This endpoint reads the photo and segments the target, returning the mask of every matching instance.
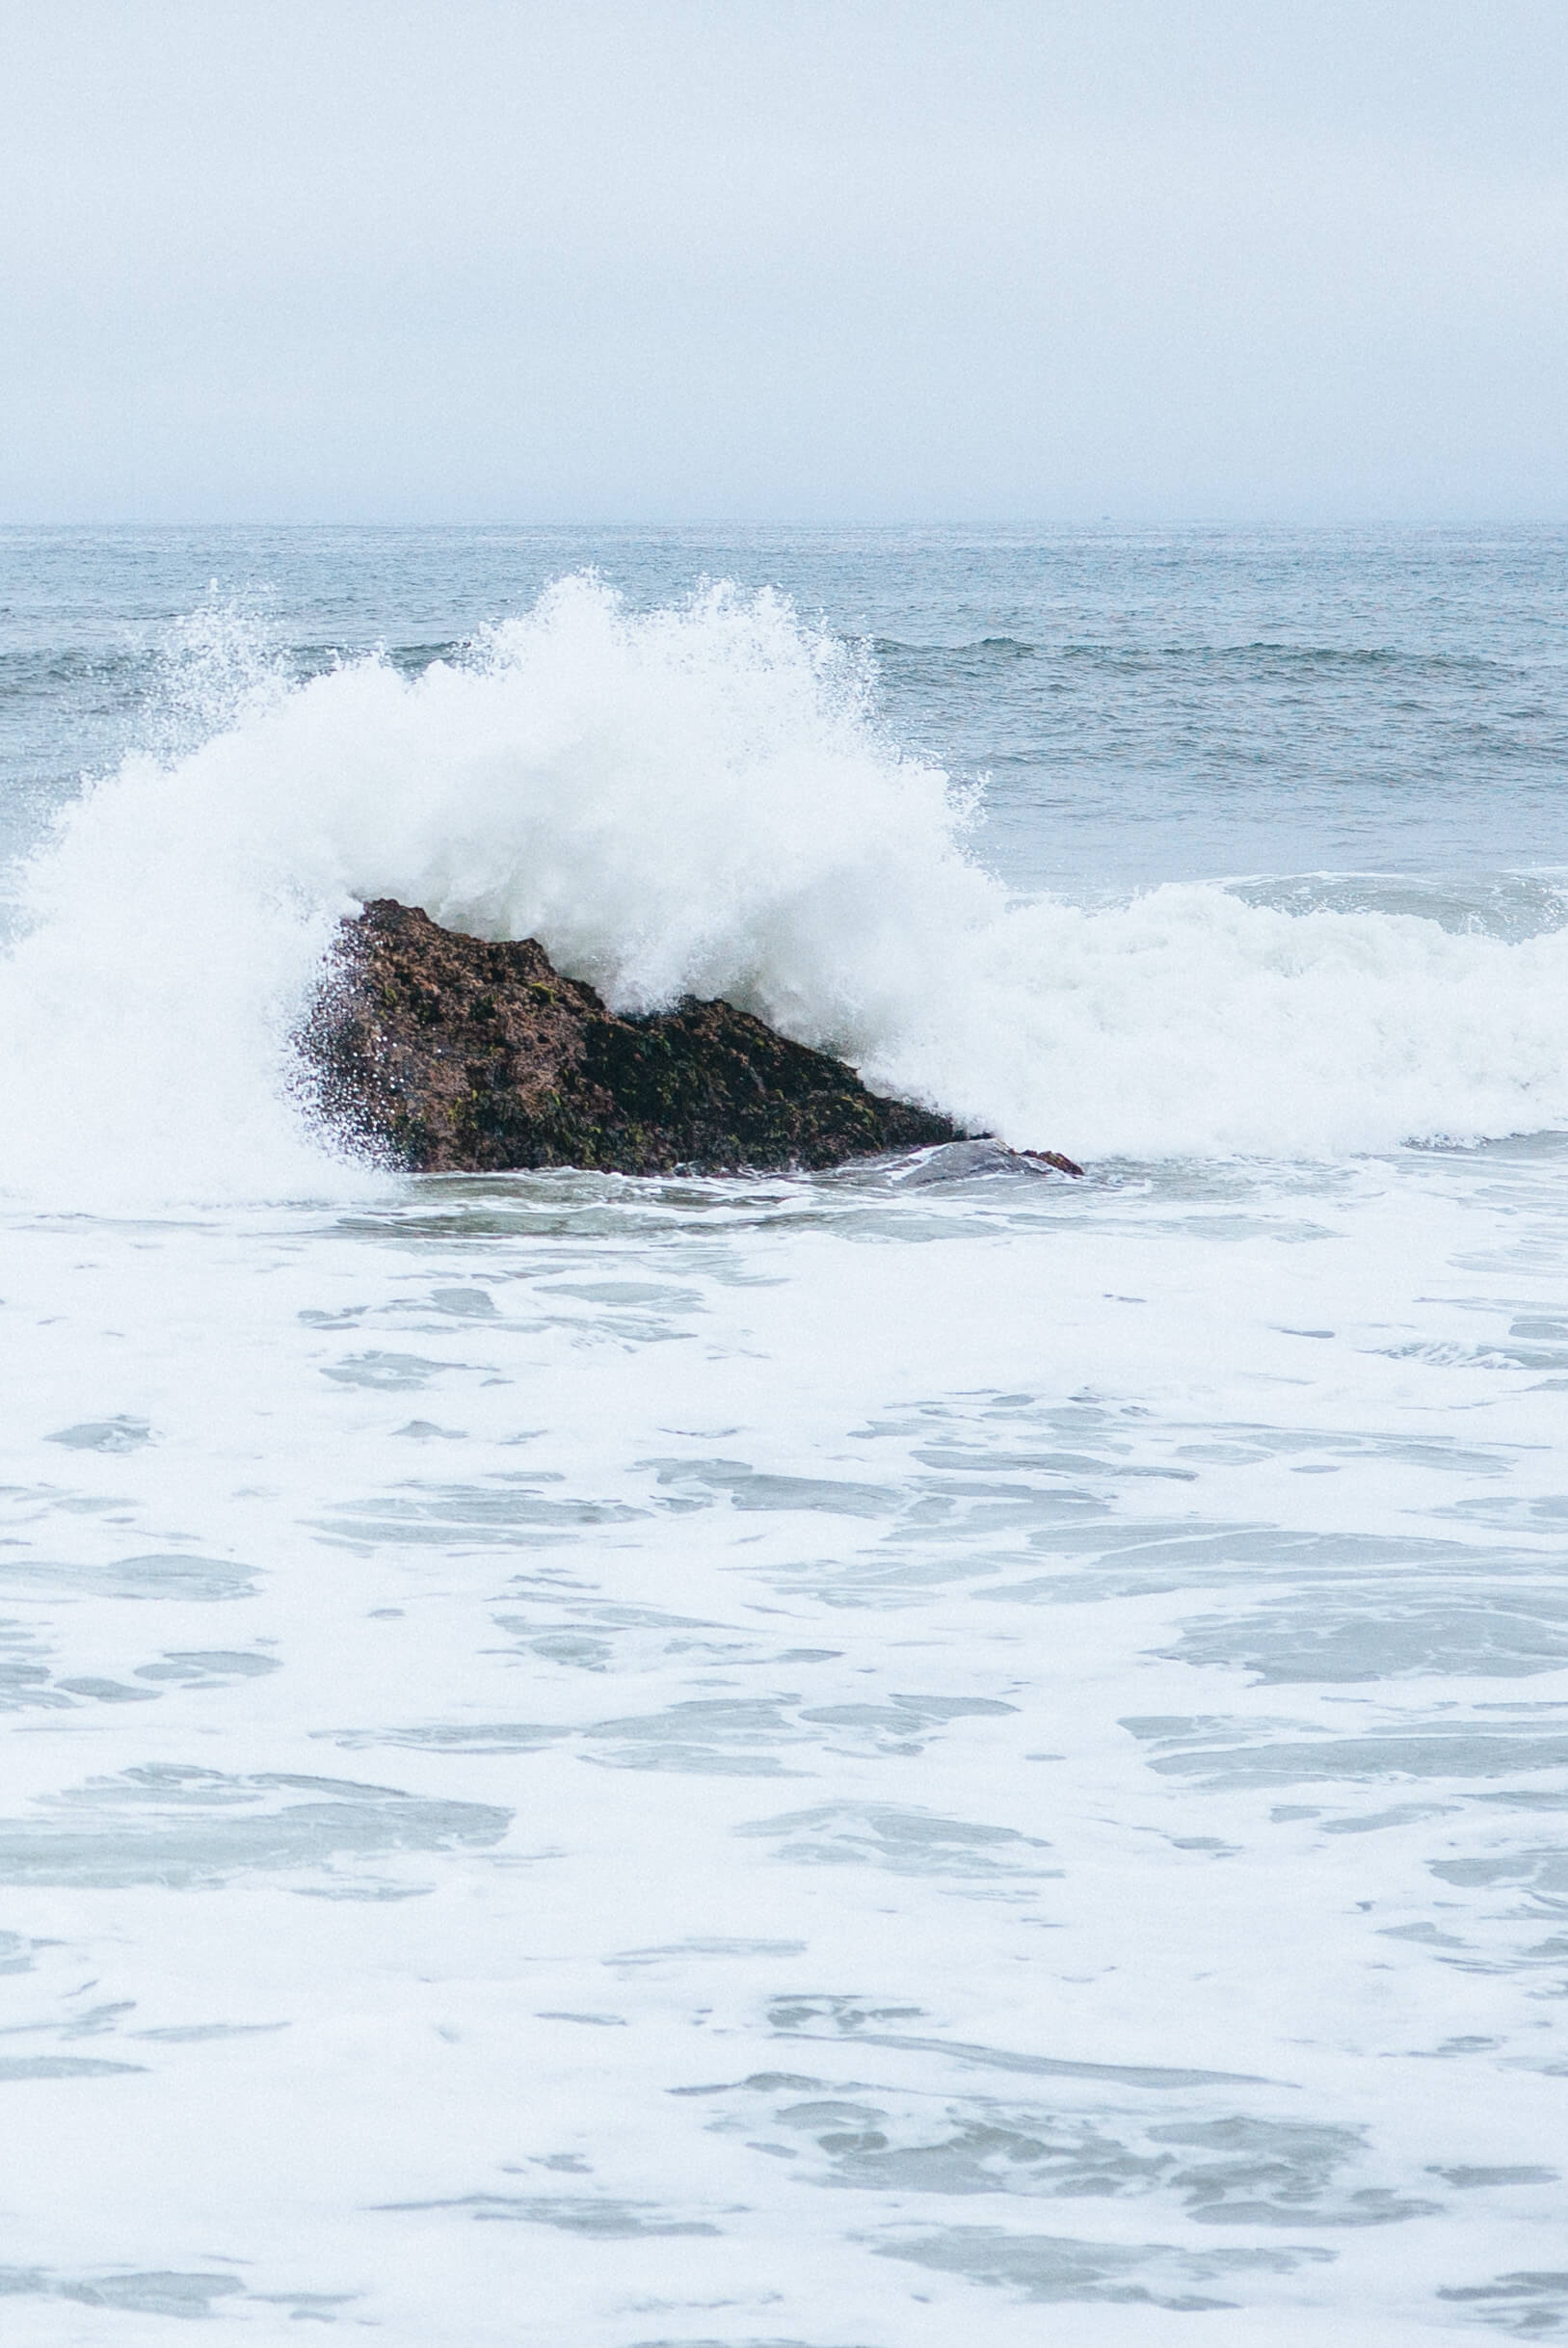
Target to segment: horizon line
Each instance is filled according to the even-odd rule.
[[[675,518],[428,519],[298,517],[98,517],[57,520],[0,518],[0,532],[288,530],[719,532],[725,531],[830,532],[997,531],[1310,530],[1388,530],[1560,529],[1568,526],[1568,514],[1527,516],[1477,512],[1473,514],[1418,516],[1370,513],[1326,517],[1173,515],[1074,517],[1030,516],[1010,518],[954,515],[928,518],[808,520],[775,516]]]

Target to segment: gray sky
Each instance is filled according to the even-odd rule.
[[[0,520],[791,520],[1568,517],[1568,0],[0,0]]]

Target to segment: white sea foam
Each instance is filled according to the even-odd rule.
[[[626,1002],[722,985],[1023,1137],[1078,1147],[1335,1149],[1443,1125],[1539,1122],[1559,1095],[1560,940],[1546,886],[1477,878],[1168,888],[1109,909],[1008,904],[936,773],[891,755],[857,664],[773,607],[717,601],[642,621],[581,585],[415,685],[370,662],[293,690],[223,610],[193,623],[142,759],[99,785],[27,875],[33,927],[0,989],[7,1171],[46,1212],[4,1212],[0,2071],[8,2131],[6,2338],[164,2340],[203,2310],[280,2348],[312,2320],[377,2328],[380,2348],[623,2348],[655,2339],[1098,2348],[1426,2348],[1490,2317],[1561,2335],[1561,2097],[1552,1919],[1568,1887],[1555,1824],[1568,1730],[1560,1389],[1568,1373],[1559,1145],[1304,1166],[1154,1166],[1136,1183],[755,1187],[706,1204],[631,1185],[426,1186],[335,1214],[314,1197],[377,1182],[323,1157],[286,1108],[287,1029],[338,912],[385,888],[489,929],[532,928]],[[1161,612],[1207,610],[1216,573],[1205,547],[1183,571],[1157,553]],[[357,542],[303,541],[323,589],[352,600]],[[1295,557],[1300,594],[1338,610],[1343,569]],[[431,555],[414,550],[395,592],[426,607]],[[137,1194],[216,1203],[136,1217]],[[472,543],[432,540],[438,582]]]
[[[338,917],[385,894],[484,936],[538,936],[560,964],[625,1007],[652,1008],[688,991],[735,999],[801,1039],[846,1053],[874,1082],[929,1100],[1021,1143],[1065,1147],[1077,1155],[1325,1154],[1388,1147],[1409,1136],[1499,1134],[1568,1121],[1568,930],[1508,943],[1411,916],[1262,908],[1216,885],[1159,887],[1117,908],[1014,902],[975,858],[971,803],[935,766],[899,753],[878,722],[869,672],[776,598],[711,589],[680,608],[632,615],[596,579],[571,577],[454,662],[408,680],[384,659],[359,659],[297,687],[269,677],[230,626],[199,668],[210,702],[206,736],[191,748],[191,714],[74,804],[26,878],[27,931],[0,975],[0,1042],[8,1098],[29,1107],[5,1143],[4,1181],[68,1200],[90,1192],[290,1193],[358,1182],[303,1127],[287,1097],[288,1038]]]

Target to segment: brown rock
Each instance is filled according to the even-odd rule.
[[[559,974],[537,941],[492,943],[442,928],[422,912],[381,898],[344,925],[331,974],[300,1038],[311,1093],[324,1114],[363,1143],[412,1171],[483,1171],[571,1165],[634,1173],[828,1167],[858,1157],[962,1139],[959,1128],[937,1112],[872,1094],[841,1061],[790,1041],[727,1001],[687,999],[671,1013],[630,1018],[610,1013],[592,987]]]

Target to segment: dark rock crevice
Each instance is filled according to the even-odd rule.
[[[306,1090],[324,1117],[359,1144],[411,1171],[499,1171],[560,1166],[639,1173],[832,1167],[852,1159],[963,1139],[962,1130],[937,1111],[874,1095],[843,1062],[790,1041],[727,1001],[687,999],[668,1013],[627,1018],[610,1012],[591,986],[560,975],[537,941],[492,943],[444,929],[420,911],[382,898],[343,925],[331,972],[299,1037]]]

